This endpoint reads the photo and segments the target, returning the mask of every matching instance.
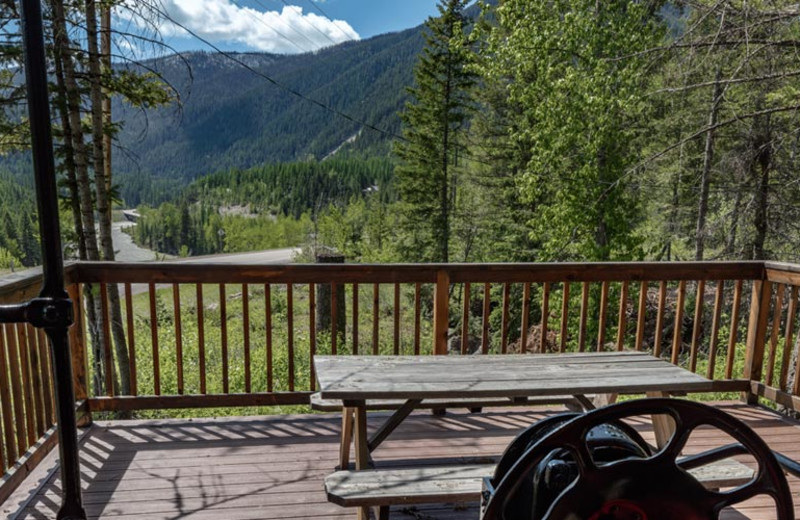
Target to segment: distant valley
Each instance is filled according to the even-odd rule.
[[[324,159],[332,154],[349,151],[367,155],[388,155],[390,136],[400,132],[398,113],[406,99],[406,87],[412,83],[414,63],[423,45],[422,28],[416,28],[345,44],[304,55],[237,54],[227,55],[196,52],[147,62],[145,66],[159,71],[167,82],[179,92],[182,103],[144,112],[128,107],[117,100],[113,111],[114,119],[125,121],[119,139],[121,151],[115,153],[115,171],[120,173],[125,201],[133,205],[148,199],[148,184],[168,181],[183,184],[209,173],[234,168],[246,168],[266,163]],[[361,122],[382,129],[385,133],[366,128]],[[286,90],[291,89],[314,101],[308,101]],[[267,80],[265,76],[287,88],[281,88]],[[334,112],[346,114],[351,120]]]

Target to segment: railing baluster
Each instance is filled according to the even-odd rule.
[[[55,421],[52,385],[52,372],[50,368],[49,357],[49,353],[47,339],[43,329],[38,329],[38,334],[39,340],[38,344],[39,350],[39,357],[41,361],[41,375],[43,387],[44,406],[45,416],[45,430],[53,425]]]
[[[491,283],[484,283],[484,293],[482,313],[482,321],[481,352],[484,354],[488,354],[489,348],[489,323],[491,300]]]
[[[20,364],[17,346],[17,341],[16,326],[12,325],[6,325],[5,327],[8,350],[8,361],[13,399],[13,403],[16,431],[16,444],[18,454],[23,454],[27,449],[26,441],[27,435],[24,405],[22,397],[22,388]]]
[[[310,391],[316,391],[316,379],[313,358],[316,353],[317,336],[316,323],[316,287],[314,283],[309,283],[309,331],[310,371]]]
[[[677,366],[679,363],[679,357],[682,345],[682,326],[686,289],[686,280],[680,280],[678,287],[678,294],[676,303],[674,323],[671,362]]]
[[[795,367],[795,373],[794,382],[792,388],[792,394],[796,396],[800,396],[800,355],[798,355],[796,359]]]
[[[779,383],[779,388],[783,391],[787,390],[788,371],[791,360],[791,355],[793,347],[793,337],[797,306],[798,290],[797,286],[791,286],[790,299],[787,314],[787,318],[783,351]],[[796,374],[795,378],[800,379]],[[800,375],[800,372],[795,373]]]
[[[778,284],[773,308],[772,319],[772,328],[770,336],[770,340],[767,363],[766,364],[766,383],[769,387],[773,384],[775,363],[777,352],[778,338],[781,321],[781,317],[783,308],[783,302],[785,291],[785,284]]]
[[[287,285],[287,353],[288,369],[288,391],[294,391],[295,381],[295,377],[294,342],[294,315],[293,284],[289,283]]]
[[[14,432],[14,417],[12,395],[11,383],[9,379],[9,369],[10,365],[8,361],[10,355],[6,355],[6,337],[5,330],[8,326],[0,324],[0,419],[4,425],[3,437],[5,442],[7,457],[10,465],[18,458],[18,454],[23,452],[18,452]]]
[[[508,343],[509,310],[510,300],[510,283],[505,283],[503,287],[502,314],[501,346],[501,353],[507,353]]]
[[[265,338],[267,381],[267,392],[273,392],[274,388],[273,346],[272,314],[271,291],[271,285],[266,283],[264,287],[265,301]]]
[[[380,288],[378,283],[373,284],[373,311],[372,315],[373,319],[372,336],[372,347],[373,355],[379,354],[379,306]]]
[[[697,283],[695,302],[694,322],[693,327],[692,340],[690,350],[690,363],[689,368],[692,372],[696,372],[700,337],[702,330],[702,323],[704,307],[705,280],[699,280]]]
[[[465,356],[468,352],[469,342],[469,303],[471,288],[470,282],[465,282],[463,286],[462,311],[461,343],[460,348],[461,354]]]
[[[228,335],[227,330],[227,304],[226,287],[224,283],[220,283],[219,288],[220,329],[221,343],[222,384],[222,392],[227,395],[230,391],[229,370]]]
[[[182,328],[181,315],[181,310],[180,289],[179,284],[172,284],[173,296],[173,308],[175,340],[176,371],[177,379],[177,391],[180,396],[184,393],[184,381],[183,358]]]
[[[243,284],[242,287],[243,341],[244,366],[245,382],[245,393],[251,393],[252,389],[250,338],[249,293],[248,284]]]
[[[654,356],[661,357],[665,306],[666,302],[667,282],[662,280],[659,285],[658,304],[657,310],[656,325],[654,336]]]
[[[338,284],[331,284],[331,327],[331,351],[332,355],[337,355],[338,347],[338,291],[339,287]]]
[[[393,340],[394,354],[399,356],[400,352],[400,283],[394,283],[394,307],[393,318],[394,322],[393,331]]]
[[[449,321],[449,306],[450,284],[450,277],[448,272],[444,270],[439,270],[436,274],[436,284],[434,290],[434,307],[433,330],[433,355],[443,355],[447,354],[447,341]]]
[[[738,333],[738,327],[740,308],[741,297],[743,286],[743,280],[737,280],[734,289],[734,295],[732,304],[731,319],[725,374],[725,379],[731,379],[733,370]]]
[[[559,333],[560,339],[559,352],[562,353],[566,352],[566,348],[568,336],[568,321],[569,309],[570,287],[570,283],[565,280],[562,284],[562,304],[561,311],[560,334]]]
[[[586,347],[587,337],[588,305],[589,307],[589,291],[590,287],[588,282],[583,282],[582,286],[581,303],[580,313],[579,334],[578,340],[580,352],[584,352]]]
[[[37,437],[36,432],[34,399],[33,394],[33,384],[31,375],[30,352],[28,329],[28,324],[21,323],[17,323],[16,327],[20,360],[21,377],[22,385],[22,395],[25,406],[25,416],[28,441],[28,447],[32,446],[36,441]]]
[[[540,342],[538,349],[540,353],[546,353],[548,328],[550,291],[550,283],[546,282],[543,285],[542,293],[541,316],[541,323],[540,327],[541,331],[540,338]]]
[[[520,348],[519,353],[524,353],[526,352],[529,327],[530,302],[531,292],[531,284],[526,281],[523,285],[522,308],[520,338]]]
[[[609,284],[608,280],[601,283],[600,315],[599,313],[598,332],[596,350],[599,352],[604,350],[605,337],[606,333],[607,308],[608,304]]]
[[[149,287],[150,321],[152,353],[154,384],[154,395],[161,395],[160,376],[159,346],[157,313],[156,304],[155,284],[150,282]]]
[[[616,345],[617,351],[622,351],[624,347],[624,342],[627,324],[627,302],[629,294],[629,281],[623,281],[621,287],[621,292],[619,305],[618,320]]]
[[[129,368],[130,392],[132,396],[138,395],[137,377],[136,368],[136,354],[134,330],[134,316],[132,296],[132,289],[130,283],[124,283],[124,289],[126,308],[127,338],[129,358]]]
[[[39,350],[39,358],[41,366],[42,389],[45,423],[45,430],[51,427],[56,422],[55,415],[55,408],[53,405],[53,383],[51,379],[50,362],[50,351],[48,350],[47,337],[41,328],[36,331],[39,338],[38,344]]]
[[[35,415],[36,431],[37,437],[41,437],[46,432],[45,421],[44,399],[43,390],[44,386],[41,375],[42,371],[41,360],[39,354],[38,336],[35,328],[31,325],[27,325],[27,329],[29,353],[30,370],[32,390],[33,408]]]
[[[706,377],[709,379],[714,379],[716,367],[716,360],[718,348],[718,336],[721,318],[722,309],[724,298],[724,280],[718,280],[716,289],[712,323],[711,337],[709,343],[708,366]]]
[[[107,284],[101,282],[100,287],[101,315],[103,334],[102,340],[103,344],[106,396],[112,396],[115,394],[114,383],[114,368],[111,340],[109,310],[109,304],[108,299]]]
[[[4,444],[3,440],[4,436],[4,429],[2,421],[0,421],[0,475],[3,475],[5,473],[8,466],[6,462]],[[13,463],[13,459],[9,459],[12,461],[11,464]]]
[[[69,336],[74,383],[73,388],[76,401],[86,400],[88,396],[88,366],[87,343],[85,340],[85,335],[86,329],[83,294],[83,289],[81,284],[72,284],[67,287],[69,297],[73,303],[73,309],[75,324],[69,328]],[[50,361],[49,343],[47,360]]]
[[[642,351],[645,330],[646,318],[646,308],[648,293],[648,283],[643,280],[640,284],[639,300],[637,314],[637,323],[635,345],[635,351]]]
[[[198,332],[198,346],[199,368],[199,378],[200,394],[207,394],[206,350],[205,347],[205,338],[204,315],[205,308],[204,304],[203,289],[202,283],[196,283],[196,308]]]
[[[744,369],[743,376],[752,381],[762,381],[767,329],[772,291],[772,282],[768,280],[754,280],[752,284],[750,311],[748,322]],[[756,397],[751,394],[747,396],[747,404],[754,404]]]
[[[29,350],[27,339],[27,324],[17,323],[16,327],[18,342],[19,363],[21,372],[22,396],[25,407],[25,416],[28,447],[32,446],[37,441],[35,421],[35,412],[33,406],[33,395],[32,382],[30,373]]]
[[[358,355],[359,353],[359,300],[359,286],[357,282],[352,285],[352,346],[353,344],[352,351],[353,355]]]
[[[420,355],[421,341],[421,283],[415,283],[414,310],[414,355]]]

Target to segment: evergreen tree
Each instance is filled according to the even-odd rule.
[[[465,32],[468,21],[463,14],[467,0],[442,0],[438,7],[440,16],[426,20],[426,45],[415,68],[415,86],[409,90],[411,98],[402,114],[404,141],[398,144],[395,151],[401,162],[396,171],[398,193],[403,205],[402,225],[405,231],[404,257],[413,261],[449,261],[452,223],[457,197],[459,162],[463,161],[465,129],[472,106],[471,91],[476,78],[470,70],[472,52]]]
[[[517,165],[522,172],[517,182],[526,200],[536,204],[536,216],[530,221],[531,233],[542,241],[544,260],[570,259],[600,260],[636,258],[637,240],[631,231],[640,217],[638,195],[630,186],[632,178],[629,172],[638,160],[638,151],[634,146],[635,133],[645,121],[644,91],[646,86],[648,57],[643,52],[658,43],[661,32],[654,16],[660,2],[635,2],[628,0],[506,0],[497,10],[498,25],[492,33],[484,73],[489,83],[507,83],[508,102],[520,107],[520,112],[509,130],[511,143],[522,142],[530,146],[530,157],[519,156],[527,163]]]

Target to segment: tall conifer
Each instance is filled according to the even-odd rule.
[[[398,192],[403,205],[403,225],[406,239],[402,250],[407,260],[449,262],[449,245],[458,185],[457,173],[464,156],[464,133],[472,103],[469,93],[476,79],[469,69],[472,53],[465,31],[468,21],[463,13],[468,0],[442,0],[438,6],[440,16],[426,20],[426,45],[415,68],[415,86],[409,90],[411,98],[402,114],[404,141],[398,144],[395,151],[402,162],[396,171]]]

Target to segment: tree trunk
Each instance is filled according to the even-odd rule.
[[[104,98],[102,88],[102,80],[101,59],[98,46],[98,27],[95,0],[86,0],[87,45],[89,52],[89,63],[93,156],[95,179],[96,204],[100,223],[99,227],[102,256],[105,261],[114,261],[114,252],[112,236],[111,204],[108,186],[109,180],[106,175],[104,143],[107,135],[104,130]],[[115,351],[118,368],[119,388],[122,395],[130,395],[130,364],[123,325],[118,285],[112,284],[108,288],[108,294],[112,336],[114,340]]]
[[[81,212],[74,156],[73,141],[73,134],[69,119],[69,112],[64,93],[66,90],[64,80],[63,67],[59,53],[56,53],[54,59],[56,75],[57,94],[55,104],[60,117],[63,136],[62,153],[63,158],[62,167],[66,176],[66,183],[69,193],[69,203],[73,219],[73,223],[78,239],[78,256],[80,260],[87,260],[85,237],[82,231]]]
[[[727,239],[725,249],[725,254],[726,258],[732,258],[737,255],[734,254],[736,242],[739,218],[742,201],[742,189],[735,190],[734,208],[731,217],[731,227]]]
[[[717,66],[715,83],[712,96],[712,102],[708,121],[708,125],[710,129],[706,134],[703,162],[703,167],[701,175],[700,190],[696,230],[695,257],[695,261],[702,261],[704,256],[706,218],[708,210],[708,203],[710,184],[711,168],[713,163],[715,131],[713,130],[718,118],[719,108],[721,103],[723,90],[720,83],[721,77],[721,67]]]
[[[768,114],[763,118],[755,118],[753,126],[754,130],[753,155],[751,171],[756,178],[756,192],[754,198],[755,208],[753,225],[755,229],[752,245],[752,260],[765,260],[764,248],[768,226],[768,211],[769,181],[772,159],[770,118]]]
[[[76,231],[84,239],[86,260],[95,261],[100,259],[97,244],[91,186],[88,171],[88,159],[81,118],[81,94],[77,83],[75,70],[70,51],[71,44],[68,34],[64,7],[61,0],[50,0],[55,51],[60,59],[63,76],[64,95],[68,112],[68,123],[71,130],[71,147],[81,218],[81,225]],[[99,311],[99,301],[95,298],[93,288],[87,283],[84,293],[87,311],[87,317],[95,367],[94,372],[94,385],[95,395],[105,395],[104,374],[104,331],[97,318],[102,315]]]
[[[439,254],[440,256],[439,261],[446,263],[449,261],[449,221],[450,207],[449,202],[450,198],[449,187],[449,167],[448,157],[450,144],[449,140],[450,136],[449,111],[445,108],[443,112],[442,158],[442,164],[440,194],[440,219]],[[451,91],[450,71],[448,66],[447,78],[445,82],[445,87],[443,107],[450,107]]]

